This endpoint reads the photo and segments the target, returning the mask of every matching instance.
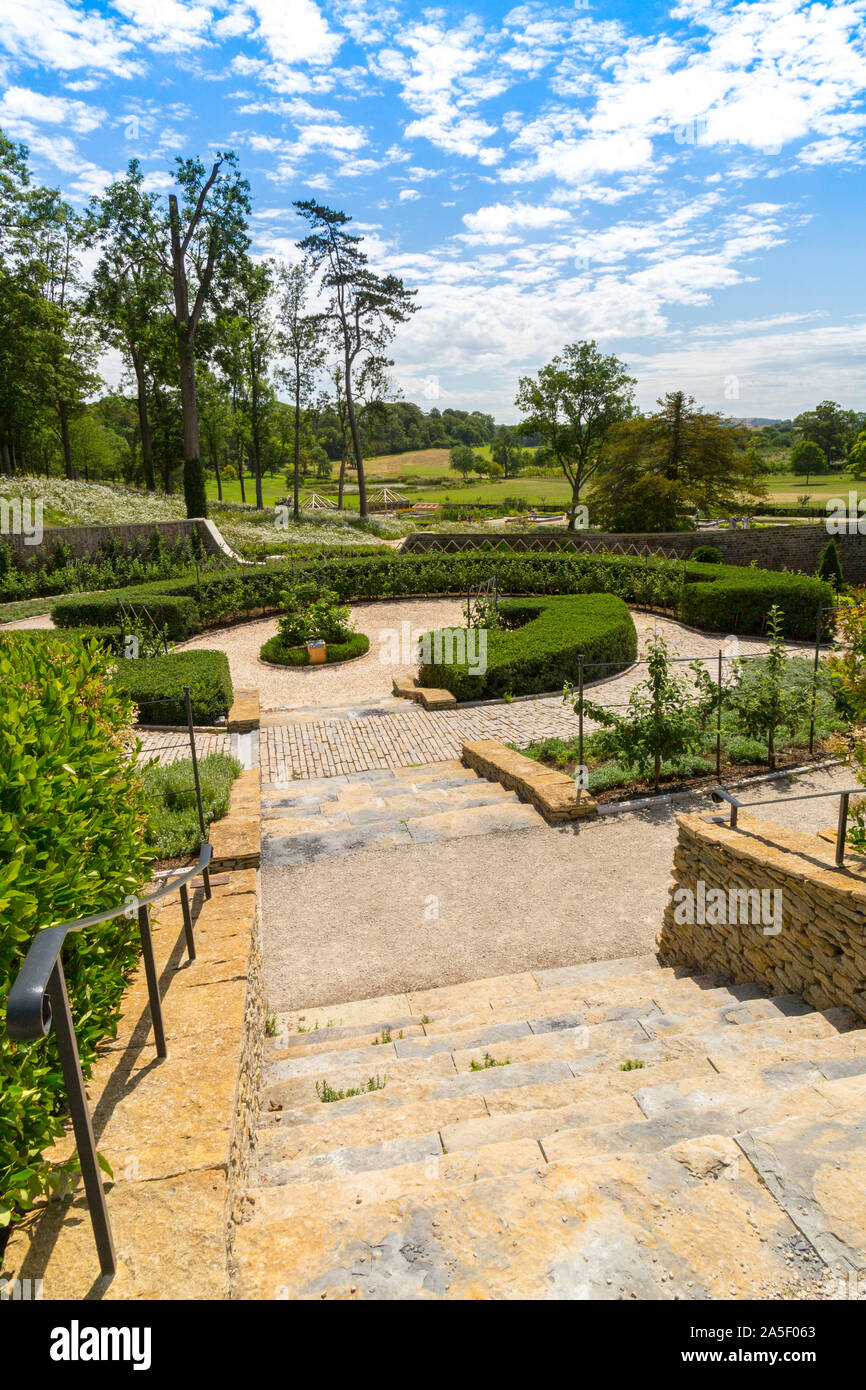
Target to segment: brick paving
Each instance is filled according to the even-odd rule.
[[[169,764],[181,759],[190,758],[189,738],[185,731],[146,731],[139,734],[142,745],[139,761],[146,762],[155,756],[162,764]],[[196,752],[199,759],[214,753],[231,754],[231,736],[228,732],[212,733],[196,733]]]

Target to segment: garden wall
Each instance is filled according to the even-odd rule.
[[[154,534],[160,534],[168,545],[173,545],[197,533],[207,554],[223,554],[236,558],[214,523],[203,518],[140,523],[96,524],[45,528],[40,545],[25,544],[24,535],[11,533],[3,536],[3,541],[19,551],[27,560],[50,555],[54,547],[61,543],[71,548],[75,558],[96,558],[104,543],[119,544],[125,548],[139,546]]]
[[[718,528],[668,533],[626,533],[546,531],[542,529],[522,531],[503,531],[487,529],[476,534],[417,532],[407,538],[403,549],[414,551],[437,549],[474,549],[494,542],[520,550],[528,548],[560,548],[565,541],[579,548],[597,548],[604,545],[657,548],[686,556],[699,544],[712,544],[719,549],[725,563],[739,565],[755,563],[761,568],[779,570],[786,568],[812,574],[816,569],[820,553],[829,538],[824,523],[734,530]],[[845,579],[854,583],[866,583],[866,535],[842,535],[836,537]]]
[[[756,981],[775,994],[796,993],[817,1009],[844,1006],[866,1019],[866,873],[834,867],[834,842],[758,820],[741,812],[736,830],[700,813],[680,817],[671,892],[657,946],[664,963],[720,973],[738,983]],[[762,917],[751,910],[748,925],[738,924],[678,923],[675,914],[684,915],[679,889],[687,889],[698,898],[698,882],[704,883],[704,901],[711,889],[721,889],[726,896],[733,890],[780,891],[778,924],[769,910]],[[828,799],[817,815],[833,820],[837,803]]]

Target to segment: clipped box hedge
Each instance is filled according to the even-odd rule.
[[[144,724],[165,725],[185,724],[187,716],[183,686],[189,684],[194,722],[197,726],[211,724],[227,715],[234,699],[228,659],[224,653],[207,651],[188,651],[153,657],[118,661],[113,677],[114,688],[126,695],[139,707],[139,721]]]
[[[297,667],[305,667],[311,664],[306,646],[287,646],[277,633],[262,645],[260,652],[261,659],[269,663]],[[368,652],[370,644],[369,637],[361,633],[351,633],[344,642],[327,642],[326,661],[319,664],[319,669],[326,669],[328,665],[335,664],[360,657]]]
[[[819,610],[832,608],[836,601],[832,585],[808,575],[715,564],[689,563],[679,611],[682,621],[700,629],[729,633],[762,633],[769,608],[775,603],[782,609],[784,634],[788,639],[808,641],[816,637]],[[830,630],[832,613],[824,615],[824,631]]]
[[[502,601],[499,606],[501,617],[509,627],[487,631],[486,671],[473,673],[477,660],[435,662],[437,633],[431,634],[432,661],[421,664],[418,685],[448,689],[459,700],[494,698],[505,695],[534,694],[560,689],[566,680],[577,680],[579,654],[585,655],[587,681],[609,676],[632,664],[637,657],[637,637],[634,621],[624,601],[613,594],[592,594]]]
[[[281,590],[306,578],[335,591],[343,602],[392,597],[459,595],[495,574],[500,594],[547,594],[612,593],[631,603],[670,609],[692,625],[721,633],[759,634],[764,630],[766,615],[774,602],[783,610],[785,636],[806,641],[814,636],[819,606],[829,606],[835,601],[831,585],[806,575],[733,566],[616,555],[579,550],[521,553],[491,547],[458,553],[431,550],[418,553],[387,552],[365,557],[322,557],[317,560],[249,566],[208,577],[200,586],[194,578],[162,581],[110,593],[66,596],[51,609],[56,623],[65,627],[118,625],[117,598],[145,606],[160,625],[165,622],[170,640],[181,640],[199,630],[279,609]]]

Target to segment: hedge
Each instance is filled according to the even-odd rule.
[[[233,700],[233,691],[228,660],[224,652],[190,651],[160,656],[119,661],[112,678],[115,689],[127,695],[139,708],[139,719],[142,724],[169,725],[185,724],[187,718],[183,686],[189,684],[195,725],[212,724],[227,715]]]
[[[811,576],[733,566],[572,551],[518,554],[493,547],[455,554],[436,551],[379,554],[363,558],[322,556],[318,561],[252,566],[216,576],[201,586],[193,579],[160,582],[106,594],[74,595],[58,601],[51,612],[61,626],[117,626],[117,598],[146,606],[159,623],[165,622],[171,639],[179,640],[198,630],[279,609],[279,594],[289,584],[308,578],[336,591],[342,601],[358,601],[384,597],[460,595],[495,573],[500,594],[565,594],[609,592],[629,602],[674,610],[689,623],[722,632],[762,633],[769,608],[775,602],[783,609],[786,637],[808,639],[814,635],[818,607],[834,603],[833,588]]]
[[[110,683],[106,654],[80,644],[21,641],[17,632],[0,635],[0,894],[3,923],[0,932],[0,1018],[4,1018],[8,992],[34,936],[40,929],[112,908],[138,894],[149,876],[152,856],[145,843],[147,807],[138,772],[128,753],[131,707]],[[66,1093],[54,1034],[30,1044],[13,1043],[0,1027],[0,1232],[38,1199],[55,1191],[57,1174],[42,1156],[63,1135]],[[63,950],[63,962],[84,1074],[89,1075],[99,1043],[115,1034],[121,995],[141,952],[137,921],[125,917],[69,936]]]
[[[705,630],[730,633],[762,633],[770,606],[777,603],[783,613],[784,634],[788,639],[809,641],[815,639],[819,609],[835,605],[835,594],[831,585],[812,576],[723,565],[689,565],[680,607],[680,616],[685,623]],[[825,630],[829,630],[831,615],[826,614]]]
[[[304,667],[310,665],[309,654],[305,646],[285,646],[278,634],[264,643],[260,650],[261,660],[268,662],[287,666]],[[360,633],[353,633],[345,641],[336,643],[328,642],[325,665],[349,660],[366,654],[370,645],[369,637]]]
[[[472,666],[477,665],[478,649],[464,660],[436,663],[438,633],[429,635],[433,660],[421,664],[417,684],[448,689],[460,700],[546,692],[562,688],[564,681],[577,679],[579,654],[583,654],[588,667],[587,680],[612,675],[631,664],[637,657],[637,637],[634,622],[625,602],[612,594],[591,594],[500,601],[499,612],[507,627],[487,631],[486,670],[474,675]]]

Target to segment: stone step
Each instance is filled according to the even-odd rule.
[[[389,844],[431,843],[454,838],[539,828],[542,823],[536,812],[516,800],[512,803],[498,800],[492,803],[409,816],[406,820],[388,819],[329,825],[325,817],[281,825],[280,831],[269,831],[265,824],[262,840],[262,852],[270,866],[287,867],[333,857],[342,857],[366,848]]]
[[[481,779],[457,759],[437,764],[372,771],[362,773],[304,780],[281,785],[269,784],[263,788],[262,809],[322,804],[335,800],[358,789],[364,789],[369,795],[386,797],[405,794],[411,787],[439,786],[446,789],[461,786],[486,785]]]
[[[361,1191],[353,1201],[325,1205],[320,1184],[302,1191],[294,1184],[257,1191],[250,1218],[237,1227],[233,1251],[236,1296],[244,1298],[472,1299],[771,1298],[792,1290],[820,1272],[820,1264],[749,1164],[732,1162],[739,1152],[730,1140],[715,1136],[677,1145],[661,1153],[544,1163],[494,1176],[484,1176],[476,1153],[444,1156],[437,1164],[466,1178],[440,1187],[421,1171],[420,1186],[406,1196],[367,1200]],[[499,1144],[487,1161],[510,1159],[520,1165],[529,1159],[525,1140],[507,1156]]]
[[[814,1089],[832,1101],[838,1095],[840,1104],[848,1101],[854,1093],[866,1101],[866,1054],[861,1058],[851,1059],[851,1067],[858,1069],[842,1079],[833,1073],[838,1064],[831,1061],[811,1065],[808,1071],[797,1073],[796,1069],[773,1076],[756,1071],[751,1076],[725,1077],[717,1074],[706,1084],[695,1087],[691,1078],[662,1085],[651,1085],[634,1092],[634,1101],[645,1118],[651,1119],[671,1113],[682,1113],[740,1106],[745,1110],[756,1101],[778,1095],[788,1096],[806,1086]],[[831,1075],[827,1076],[823,1068],[829,1068]]]
[[[269,836],[291,834],[324,819],[331,826],[405,820],[446,810],[494,804],[503,805],[520,804],[516,794],[477,780],[471,783],[446,786],[436,785],[413,787],[403,784],[385,789],[371,788],[344,789],[344,793],[312,804],[304,800],[289,806],[268,807],[262,812],[263,829]]]

